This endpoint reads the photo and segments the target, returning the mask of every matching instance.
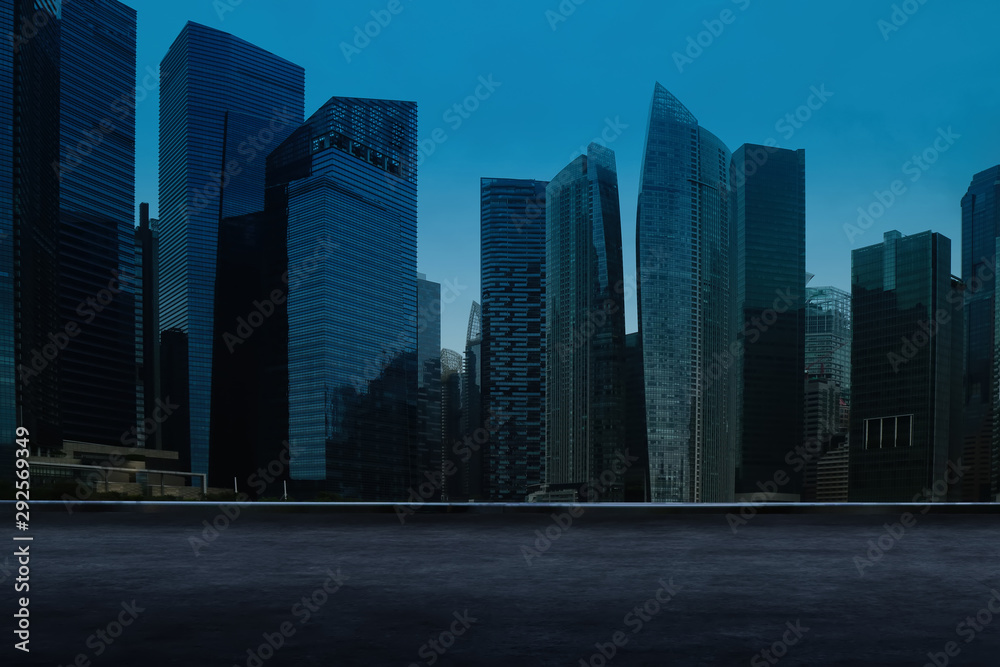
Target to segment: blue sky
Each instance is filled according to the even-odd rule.
[[[442,345],[462,351],[470,301],[479,298],[479,177],[552,178],[586,144],[604,132],[617,156],[626,276],[634,273],[635,208],[645,128],[654,82],[661,82],[732,149],[774,138],[782,148],[806,149],[807,270],[817,275],[810,284],[850,287],[850,249],[877,243],[890,228],[909,234],[931,229],[952,238],[953,273],[959,273],[960,201],[974,173],[1000,163],[997,69],[999,4],[986,0],[946,3],[941,0],[844,0],[834,3],[757,0],[614,2],[602,0],[514,0],[487,4],[414,0],[356,0],[281,2],[274,0],[124,0],[138,10],[138,79],[158,64],[187,19],[230,32],[306,68],[306,116],[333,95],[413,100],[419,104],[419,136],[435,149],[421,163],[419,175],[419,269],[432,280],[453,285],[459,296],[443,308]],[[137,104],[137,198],[157,210],[157,99],[155,91]],[[870,209],[895,182],[900,195],[852,239],[843,225],[858,223],[858,208]],[[449,111],[491,78],[499,85],[465,118]],[[343,53],[374,16],[390,19],[363,48]],[[635,298],[626,303],[628,332],[636,330]],[[923,154],[934,163],[912,161]]]

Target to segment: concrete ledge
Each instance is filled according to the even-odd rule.
[[[241,512],[266,513],[335,514],[372,514],[406,512],[420,514],[545,514],[561,512],[575,506],[568,504],[542,503],[425,503],[418,505],[399,503],[295,502],[173,501],[50,501],[30,501],[31,510],[41,512],[52,511],[93,512],[178,513],[188,511],[202,512],[205,507],[218,507],[222,505],[239,505]],[[636,517],[670,515],[783,514],[829,514],[850,515],[919,513],[925,514],[1000,514],[1000,503],[736,503],[732,504],[694,503],[653,504],[643,503],[584,503],[576,506],[587,512],[604,516]],[[13,509],[14,501],[0,501],[0,506]]]

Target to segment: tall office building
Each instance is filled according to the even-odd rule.
[[[996,396],[995,347],[999,338],[995,335],[996,312],[996,243],[1000,233],[1000,166],[995,166],[974,175],[967,191],[961,200],[962,216],[962,280],[967,284],[965,341],[966,355],[966,383],[964,417],[964,444],[963,463],[971,467],[964,481],[963,500],[973,501],[993,500],[1000,491],[1000,428],[994,429]]]
[[[744,144],[733,153],[731,181],[733,186],[731,280],[736,318],[737,342],[744,349],[735,361],[737,446],[736,494],[751,494],[759,490],[758,483],[773,479],[777,470],[785,470],[792,480],[781,492],[792,495],[801,493],[801,476],[786,461],[787,454],[803,444],[803,373],[805,359],[805,151],[791,150]]]
[[[471,501],[483,501],[487,492],[484,467],[489,436],[482,401],[483,388],[482,383],[483,372],[482,363],[482,309],[480,303],[473,302],[470,308],[462,375],[462,417],[461,426],[463,443],[461,469],[461,492],[463,499]]]
[[[838,411],[836,431],[847,431],[850,401],[851,317],[851,294],[836,287],[823,286],[819,287],[806,287],[805,326],[805,368],[807,381],[814,380],[831,383],[836,387],[838,398]]]
[[[64,439],[119,446],[123,434],[137,425],[134,311],[134,116],[136,11],[113,0],[98,2],[68,0],[58,3],[7,0],[0,7],[12,41],[0,63],[4,84],[0,102],[6,121],[0,170],[6,185],[2,219],[0,308],[9,310],[0,339],[6,361],[0,374],[1,432],[11,442],[9,418],[15,384],[9,363],[11,354],[17,367],[17,405],[35,446],[58,448]],[[14,38],[25,24],[37,31],[30,39]]]
[[[432,496],[424,500],[439,501],[441,492],[439,476],[442,470],[442,398],[441,375],[441,284],[426,280],[425,274],[417,274],[417,427],[416,438],[412,449],[411,476],[410,486],[415,489],[429,480],[439,483]]]
[[[625,346],[621,230],[618,185],[614,152],[592,142],[584,155],[579,156],[556,175],[546,188],[546,250],[545,481],[550,484],[586,484],[600,478],[602,472],[620,470],[619,455],[625,456],[622,366]],[[624,477],[617,474],[615,482],[601,486],[600,501],[620,501],[624,495]]]
[[[651,103],[638,198],[636,242],[638,318],[644,377],[651,502],[724,502],[733,500],[735,463],[734,436],[733,360],[730,350],[733,334],[730,294],[730,152],[719,139],[699,125],[696,118],[658,82]]]
[[[453,502],[467,500],[462,493],[463,483],[461,466],[464,459],[471,455],[471,448],[467,455],[462,448],[462,355],[450,349],[442,349],[440,354],[441,364],[441,391],[442,473],[447,469],[451,473],[444,476],[441,491],[442,501]]]
[[[639,458],[625,474],[624,501],[629,502],[649,502],[649,473],[644,391],[643,360],[639,333],[626,334],[623,368],[623,381],[625,396],[625,444],[630,453]]]
[[[12,133],[5,132],[0,135],[0,473],[6,481],[0,484],[0,489],[13,486],[14,470],[15,431],[18,425],[18,407],[21,403],[16,380],[15,273],[13,187],[14,181],[14,150]],[[13,128],[14,108],[14,86],[15,74],[13,49],[3,49],[0,55],[0,123],[5,128]],[[0,0],[0,34],[12,34],[15,22],[14,0]]]
[[[418,294],[416,263],[416,142],[417,110],[415,102],[332,97],[267,157],[268,211],[278,211],[281,225],[287,228],[288,407],[291,480],[307,482],[347,499],[396,501],[407,497],[411,479],[411,452],[417,421]]]
[[[162,450],[162,432],[157,423],[146,423],[146,419],[165,412],[159,401],[163,399],[160,393],[160,363],[158,284],[158,221],[149,217],[149,203],[140,203],[140,224],[135,231],[136,265],[136,279],[135,302],[137,378],[137,395],[140,425],[136,437],[137,446]],[[155,413],[158,407],[161,412]],[[170,405],[168,396],[166,402]]]
[[[192,472],[209,473],[213,356],[219,231],[222,220],[264,211],[265,159],[303,120],[304,69],[227,33],[189,22],[174,41],[161,63],[159,163],[160,292],[161,326],[164,330],[174,329],[187,335],[189,442],[180,446],[189,448]]]
[[[962,455],[963,284],[951,276],[951,246],[949,238],[930,231],[908,236],[892,231],[885,233],[883,243],[852,251],[852,394],[849,466],[850,501],[879,502],[907,502],[923,499],[923,490],[955,479],[956,473],[948,468]],[[956,500],[960,487],[952,484],[939,500]]]
[[[481,182],[482,410],[502,420],[503,425],[491,435],[486,459],[487,495],[492,500],[522,502],[527,493],[527,486],[541,483],[544,478],[544,469],[545,263],[545,189],[547,181],[483,178]]]

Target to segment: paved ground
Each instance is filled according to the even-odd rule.
[[[985,611],[990,598],[999,612],[1000,588],[1000,515],[922,515],[896,539],[885,536],[884,523],[898,521],[899,515],[757,515],[734,533],[723,515],[606,516],[593,507],[562,531],[549,515],[415,515],[402,526],[394,515],[244,513],[209,541],[201,521],[217,518],[217,507],[153,513],[33,513],[30,573],[31,659],[12,649],[13,576],[0,571],[3,626],[0,664],[241,666],[282,665],[604,665],[596,644],[616,653],[607,665],[889,665],[925,665],[935,653],[938,665],[1000,665],[1000,614]],[[880,538],[888,553],[864,567],[869,542]],[[535,532],[548,530],[553,538],[546,550]],[[969,615],[976,624],[959,626]]]

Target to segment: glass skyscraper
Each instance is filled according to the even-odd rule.
[[[805,366],[805,150],[789,150],[745,143],[733,153],[731,180],[733,191],[731,277],[736,318],[736,344],[743,348],[735,360],[737,447],[736,494],[751,494],[759,491],[758,483],[772,480],[777,470],[787,469],[791,481],[781,493],[800,494],[802,477],[786,461],[786,456],[802,444],[804,399],[803,370]]]
[[[651,103],[638,198],[636,235],[639,342],[643,358],[651,502],[725,502],[734,499],[734,400],[731,394],[733,360],[730,350],[733,334],[730,294],[730,151],[717,137],[698,125],[696,118],[658,82]]]
[[[585,155],[577,156],[546,187],[546,262],[545,481],[549,484],[587,484],[613,468],[619,455],[625,456],[623,365],[625,347],[621,231],[617,173],[613,151],[591,142]],[[624,477],[619,475],[615,483],[603,486],[598,498],[603,501],[619,501],[624,496]]]
[[[481,184],[482,410],[503,425],[491,434],[487,459],[488,495],[491,500],[522,502],[527,494],[527,486],[540,484],[544,480],[545,328],[545,181],[483,178]]]
[[[116,446],[137,421],[134,313],[134,118],[136,11],[120,3],[65,0],[61,3],[17,1],[0,3],[0,13],[12,42],[0,62],[0,105],[7,120],[0,150],[0,176],[5,184],[0,223],[0,311],[6,312],[0,332],[0,402],[0,436],[9,438],[15,390],[12,362],[17,364],[16,402],[35,445],[58,449],[65,439]],[[13,38],[25,24],[38,31],[29,39]]]
[[[832,286],[816,287],[806,287],[805,367],[807,380],[816,380],[830,383],[837,388],[839,408],[836,431],[846,431],[850,400],[851,318],[851,293]]]
[[[962,446],[963,284],[951,276],[951,246],[949,238],[930,231],[908,236],[892,231],[885,233],[883,243],[852,251],[852,391],[849,470],[849,500],[869,502],[915,502],[924,499],[923,490],[955,478],[948,468],[949,461],[957,465]],[[958,499],[959,487],[952,485],[937,501]]]
[[[417,415],[418,419],[416,438],[412,451],[411,476],[411,487],[415,489],[429,480],[427,474],[438,481],[442,470],[442,395],[441,380],[442,376],[441,357],[441,284],[426,280],[425,274],[417,274]],[[436,488],[432,497],[424,500],[440,501],[441,488]]]
[[[192,472],[209,473],[214,316],[219,226],[223,219],[264,211],[265,158],[303,121],[304,69],[227,33],[189,22],[172,44],[161,64],[159,162],[160,232],[160,327],[185,333],[187,340],[189,441]]]
[[[397,500],[406,498],[411,481],[411,454],[417,423],[417,194],[416,147],[417,110],[415,102],[333,97],[267,157],[268,209],[286,213],[287,227],[288,406],[291,480],[308,480],[346,499]]]
[[[1000,337],[996,337],[996,245],[1000,232],[1000,166],[995,166],[974,175],[967,191],[961,200],[962,218],[962,278],[967,286],[965,312],[966,383],[964,417],[964,449],[963,462],[972,467],[964,480],[966,490],[963,499],[970,501],[992,500],[1000,491],[1000,429],[994,430],[997,379],[995,346]]]
[[[16,382],[16,374],[15,279],[13,183],[14,179],[14,158],[13,133],[3,131],[0,135],[0,473],[7,482],[0,485],[0,489],[13,484],[15,430],[18,424],[17,407],[20,403]],[[5,128],[13,128],[14,108],[14,86],[15,74],[13,49],[5,48],[0,53],[0,124]],[[15,0],[0,0],[0,34],[12,34],[15,18]]]
[[[462,376],[462,414],[461,419],[462,439],[460,472],[461,486],[461,499],[468,501],[482,501],[487,491],[484,476],[485,445],[489,442],[484,429],[484,415],[482,399],[483,384],[482,351],[483,324],[481,303],[473,302],[470,307]]]

